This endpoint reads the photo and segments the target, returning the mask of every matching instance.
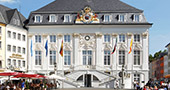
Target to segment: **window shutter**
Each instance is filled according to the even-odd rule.
[[[69,22],[73,21],[72,20],[72,17],[73,16],[69,15],[70,19]]]
[[[102,17],[101,18],[103,22],[104,20],[104,15],[102,15]]]
[[[139,14],[139,22],[141,22],[143,17],[141,16],[143,15]]]
[[[40,16],[40,22],[42,22],[43,18],[43,16]]]
[[[35,23],[35,16],[33,16],[32,19]]]
[[[121,16],[119,15],[117,15],[116,18],[119,22],[120,21],[119,17]]]
[[[109,19],[111,23],[112,20],[112,15],[109,15]]]
[[[131,17],[131,18],[133,22],[135,18],[135,14],[134,13]]]

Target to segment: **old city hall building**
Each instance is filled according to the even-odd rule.
[[[66,79],[58,81],[62,83],[64,88],[88,87],[101,88],[115,88],[115,81],[118,81],[120,86],[122,82],[122,79],[119,74],[122,69],[122,64],[124,67],[124,75],[123,82],[125,85],[124,87],[128,89],[133,88],[134,81],[138,82],[143,86],[148,80],[148,74],[149,70],[148,65],[149,29],[153,25],[147,22],[142,10],[137,9],[124,3],[119,0],[56,0],[51,3],[35,11],[31,12],[29,17],[27,26],[28,30],[28,71],[39,73],[49,74],[55,70],[57,74]]]

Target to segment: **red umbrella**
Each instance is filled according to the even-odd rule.
[[[26,78],[45,78],[45,76],[36,74],[27,74],[24,73],[16,75],[12,78],[21,78],[19,77]]]

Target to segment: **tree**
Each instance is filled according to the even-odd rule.
[[[151,62],[155,59],[154,58],[150,53],[149,58],[149,62]]]

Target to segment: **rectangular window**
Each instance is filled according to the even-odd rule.
[[[33,22],[38,22],[36,23],[42,22],[42,16],[38,15],[35,16],[35,21]]]
[[[134,37],[134,42],[140,42],[140,34],[135,34]]]
[[[11,51],[11,45],[8,45],[7,48],[8,51]]]
[[[83,57],[83,65],[92,65],[92,51],[90,50],[84,50],[82,51]]]
[[[136,82],[140,83],[140,74],[134,74],[134,81],[138,81]]]
[[[104,15],[104,22],[110,22],[110,15]]]
[[[22,35],[22,40],[25,41],[26,39],[25,35]]]
[[[119,53],[119,65],[125,64],[125,51],[124,50],[120,50]]]
[[[124,16],[125,17],[124,15],[119,15],[119,20],[120,22],[124,22],[125,20]]]
[[[18,47],[18,53],[21,53],[21,47]]]
[[[13,52],[16,52],[16,46],[13,46]]]
[[[138,50],[134,50],[134,65],[140,65],[140,51]]]
[[[25,48],[23,48],[22,51],[23,54],[25,54]]]
[[[140,18],[140,15],[134,15],[134,20],[135,22],[139,22]]]
[[[11,59],[8,59],[8,66],[11,66]]]
[[[22,61],[22,66],[25,67],[25,61]]]
[[[110,35],[104,35],[104,42],[110,42]]]
[[[37,43],[41,43],[41,35],[35,35],[35,42]]]
[[[125,42],[125,35],[121,34],[123,35],[119,35],[119,42]]]
[[[56,51],[50,51],[50,65],[54,65],[55,62],[56,64]]]
[[[13,32],[13,39],[16,39],[16,32]]]
[[[110,65],[110,51],[104,51],[104,65]]]
[[[70,42],[70,35],[64,35],[64,42]]]
[[[50,35],[50,42],[56,42],[56,35]]]
[[[71,65],[71,52],[69,51],[64,51],[64,65]]]
[[[50,22],[56,22],[56,16],[54,15],[50,15],[49,23]]]
[[[18,34],[18,40],[21,40],[21,34]]]
[[[64,18],[64,22],[70,22],[71,21],[70,16],[71,15],[65,15]]]
[[[13,60],[13,66],[16,67],[16,60]]]
[[[8,31],[8,38],[11,38],[11,31]]]
[[[40,51],[35,51],[35,65],[41,65],[42,56],[42,52]]]
[[[0,40],[0,50],[2,47],[2,42]]]
[[[18,67],[21,67],[21,60],[18,60]]]

